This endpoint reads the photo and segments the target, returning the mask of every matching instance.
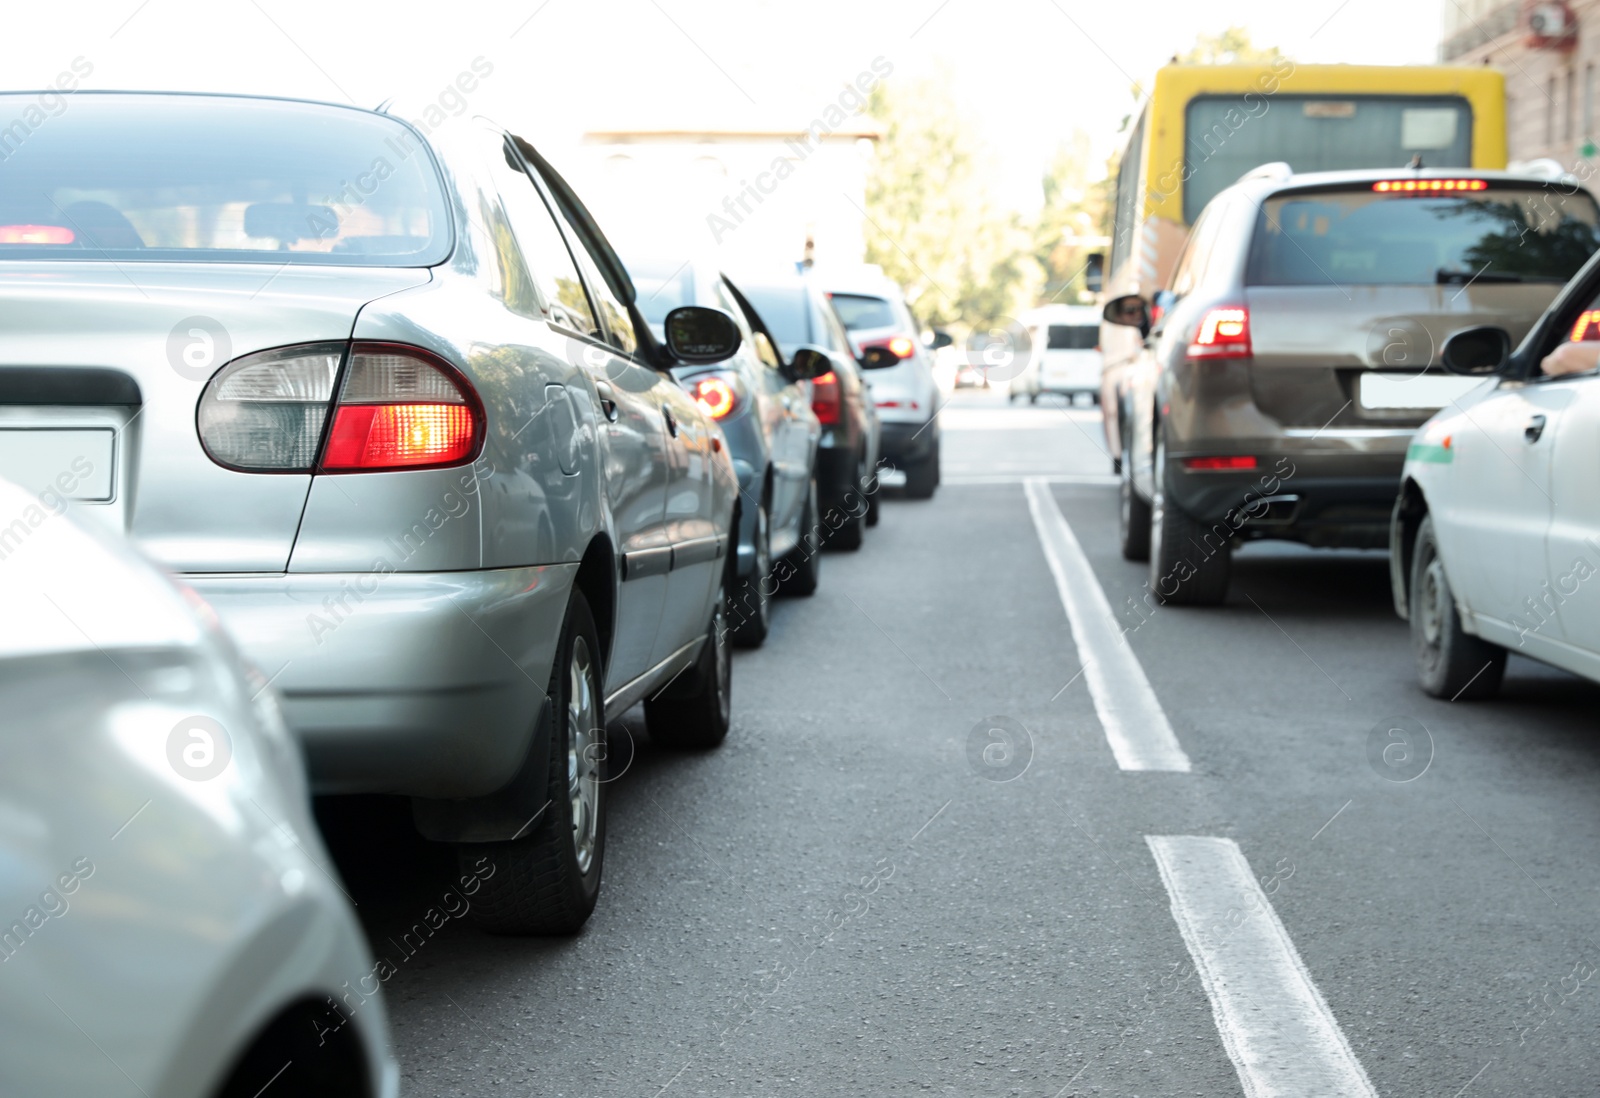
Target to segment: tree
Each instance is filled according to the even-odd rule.
[[[872,94],[870,110],[885,130],[867,184],[867,258],[906,289],[908,302],[922,324],[976,326],[1013,313],[1028,301],[1039,276],[1030,256],[1031,231],[1019,215],[999,209],[992,197],[990,173],[995,160],[987,158],[976,126],[960,112],[948,91],[954,81],[935,78],[904,86],[879,85]]]
[[[1277,47],[1257,47],[1253,45],[1248,29],[1232,25],[1216,35],[1198,35],[1193,46],[1185,53],[1174,57],[1174,63],[1193,64],[1225,64],[1275,61],[1285,57]]]

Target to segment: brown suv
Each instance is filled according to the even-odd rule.
[[[1436,363],[1446,336],[1463,328],[1492,323],[1520,341],[1566,281],[1600,245],[1600,207],[1573,181],[1497,172],[1369,171],[1293,175],[1282,165],[1254,171],[1211,201],[1198,219],[1150,324],[1151,304],[1133,296],[1107,303],[1106,322],[1141,327],[1149,333],[1120,408],[1123,557],[1150,561],[1150,588],[1163,602],[1215,604],[1227,595],[1233,547],[1260,538],[1288,539],[1315,546],[1383,548],[1407,446],[1414,429],[1479,381],[1447,374]]]

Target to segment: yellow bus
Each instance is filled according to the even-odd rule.
[[[1438,66],[1301,65],[1281,58],[1273,62],[1221,65],[1172,65],[1160,69],[1129,136],[1118,170],[1112,239],[1103,279],[1105,300],[1136,293],[1149,298],[1164,287],[1196,217],[1211,198],[1252,169],[1271,162],[1287,162],[1295,172],[1407,166],[1415,158],[1429,168],[1504,169],[1508,160],[1504,76],[1493,69]],[[1119,368],[1136,356],[1142,342],[1138,330],[1106,324],[1101,333],[1106,375],[1102,390],[1111,443],[1116,446],[1114,416]]]

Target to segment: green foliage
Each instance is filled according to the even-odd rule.
[[[1230,26],[1218,34],[1197,36],[1194,46],[1187,52],[1174,57],[1174,63],[1191,64],[1223,64],[1276,61],[1284,56],[1277,47],[1255,47],[1247,29],[1236,26]]]

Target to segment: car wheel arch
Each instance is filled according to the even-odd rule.
[[[379,1081],[372,1079],[357,1028],[338,1021],[343,1015],[329,1006],[331,996],[320,1000],[307,996],[293,1001],[267,1020],[229,1066],[226,1075],[215,1091],[215,1098],[242,1098],[257,1094],[274,1080],[295,1058],[303,1061],[312,1036],[317,1038],[318,1077],[313,1090],[296,1092],[312,1098],[365,1098],[376,1095]]]
[[[588,544],[581,559],[573,588],[582,592],[591,609],[599,642],[602,673],[609,669],[615,631],[616,593],[618,573],[614,549],[607,534],[599,533]]]
[[[1409,620],[1410,579],[1418,532],[1423,521],[1430,513],[1425,493],[1414,478],[1406,477],[1400,486],[1391,523],[1391,578],[1396,611],[1403,620]]]

